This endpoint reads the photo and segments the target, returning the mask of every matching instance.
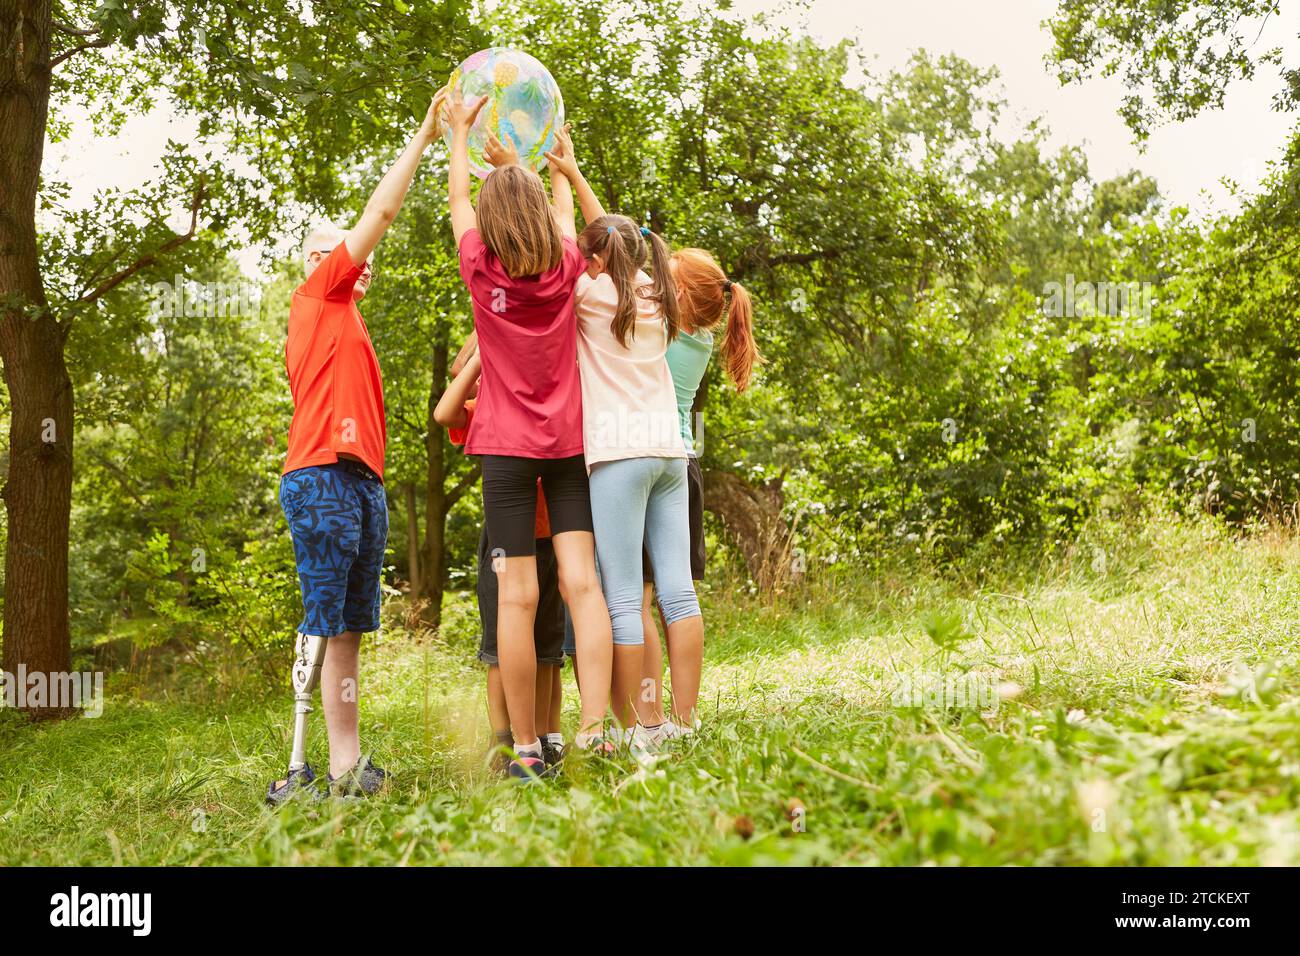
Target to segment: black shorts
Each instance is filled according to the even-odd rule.
[[[537,539],[535,543],[539,591],[539,598],[534,629],[534,639],[538,663],[561,666],[564,660],[565,620],[564,607],[558,587],[558,569],[550,539]],[[486,528],[479,541],[477,595],[482,630],[478,659],[493,666],[498,663],[497,640],[498,598],[497,576],[492,566],[493,559]]]
[[[482,488],[486,528],[495,548],[499,548],[508,558],[535,554],[535,538],[538,478],[542,484],[552,535],[572,531],[593,532],[588,476],[583,455],[560,459],[538,459],[510,456],[482,455]]]
[[[703,507],[702,470],[697,457],[687,456],[687,473],[691,576],[694,581],[703,580],[705,568],[705,546],[703,530]],[[648,553],[643,546],[643,579],[645,583],[654,584],[653,570]]]

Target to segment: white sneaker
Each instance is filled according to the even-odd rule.
[[[611,726],[606,733],[606,738],[620,745],[626,745],[631,743],[635,736],[636,727],[630,728],[622,728],[615,726]]]
[[[633,753],[649,753],[658,749],[661,740],[657,735],[658,728],[652,731],[637,723],[631,732],[628,742]]]
[[[695,729],[677,724],[669,719],[655,728],[649,729],[639,726],[638,728],[653,745],[657,747],[670,740],[683,738],[694,735]]]

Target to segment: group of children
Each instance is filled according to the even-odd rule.
[[[608,755],[621,743],[646,751],[695,730],[703,644],[703,622],[693,582],[703,577],[702,482],[692,434],[692,408],[713,351],[715,330],[726,323],[720,350],[734,387],[744,390],[756,361],[750,298],[706,250],[670,248],[660,236],[625,216],[606,211],[581,173],[566,128],[548,157],[551,196],[537,173],[519,164],[513,147],[490,137],[485,155],[494,168],[481,185],[476,209],[470,198],[467,135],[485,100],[470,105],[454,93],[445,97],[445,117],[452,130],[448,196],[462,279],[470,291],[475,329],[452,365],[453,378],[434,414],[467,454],[481,457],[485,523],[478,548],[478,600],[483,629],[479,658],[488,664],[488,707],[502,773],[526,781],[551,773],[565,752],[559,725],[564,657],[573,658],[581,705],[575,747]],[[672,678],[672,707],[663,711],[663,654],[652,610],[657,605],[664,627]],[[574,191],[586,225],[580,234],[575,226]]]

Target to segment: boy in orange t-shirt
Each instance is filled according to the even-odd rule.
[[[386,434],[382,377],[373,345],[357,305],[368,291],[372,279],[371,257],[401,206],[426,149],[440,134],[445,88],[435,96],[418,131],[381,180],[353,228],[345,233],[333,225],[313,230],[302,244],[305,278],[291,298],[285,352],[286,369],[294,406],[279,496],[293,542],[304,611],[297,633],[293,682],[295,693],[294,745],[286,778],[271,783],[265,799],[274,806],[313,786],[316,777],[306,759],[306,720],[315,686],[319,683],[329,745],[329,788],[342,796],[364,796],[380,790],[388,776],[360,750],[358,722],[358,671],[361,634],[379,629],[382,566],[388,530],[387,504],[383,481]]]

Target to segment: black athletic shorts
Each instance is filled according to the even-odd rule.
[[[692,455],[687,457],[687,472],[691,578],[695,581],[703,580],[705,568],[705,546],[703,530],[703,506],[702,471],[698,459]],[[643,579],[645,583],[654,584],[653,569],[647,552],[643,547]]]
[[[482,489],[487,533],[496,548],[500,548],[507,557],[529,556],[535,553],[537,483],[540,478],[545,498],[551,533],[556,534],[572,531],[593,532],[588,476],[582,454],[562,459],[538,459],[510,456],[482,455]]]
[[[538,663],[561,666],[564,660],[565,614],[558,584],[558,568],[550,539],[537,539],[535,543],[539,591],[539,598],[534,629],[534,639]],[[497,577],[492,565],[493,557],[486,528],[479,538],[477,596],[482,629],[478,659],[493,666],[498,663],[497,637],[498,595]]]

